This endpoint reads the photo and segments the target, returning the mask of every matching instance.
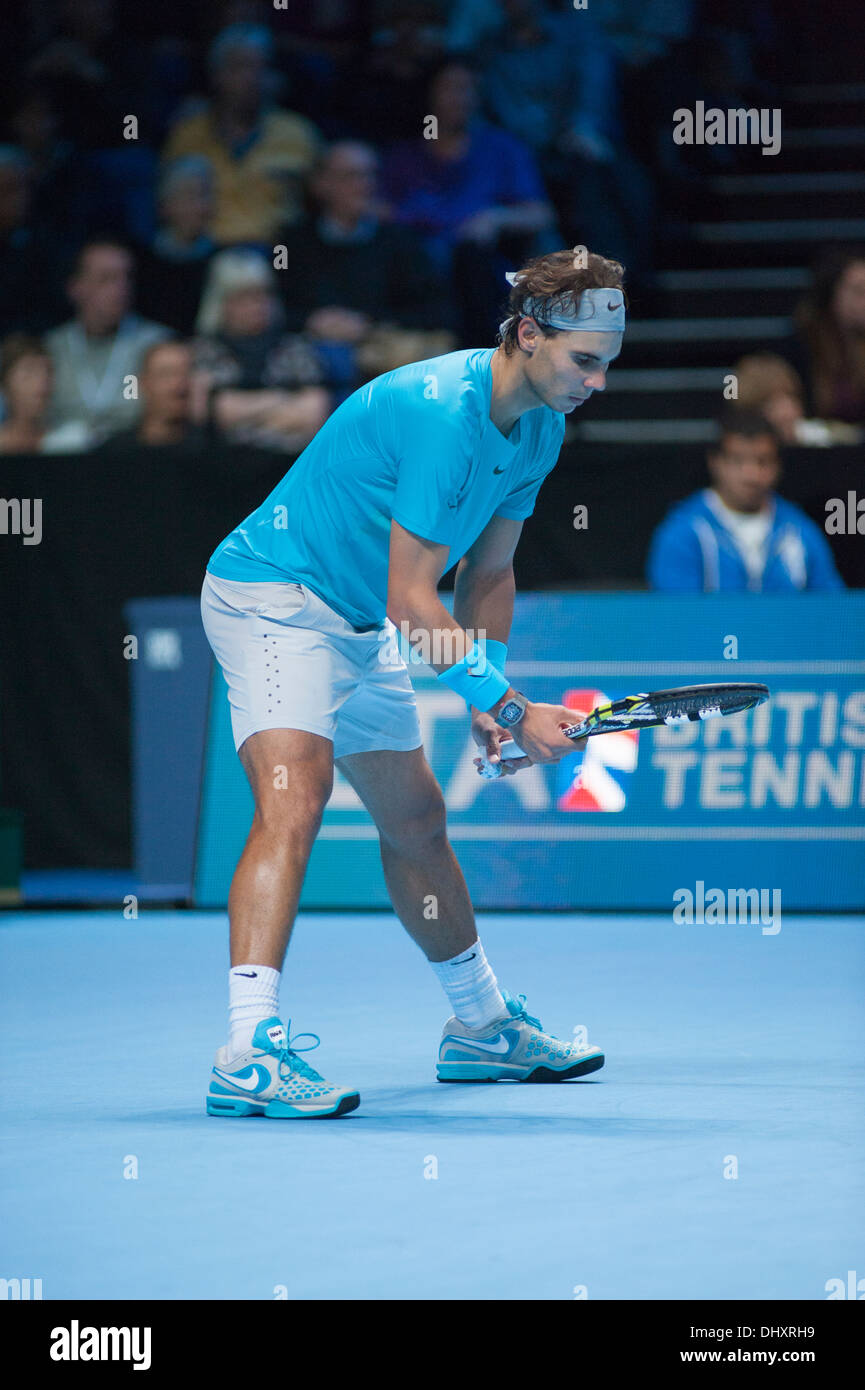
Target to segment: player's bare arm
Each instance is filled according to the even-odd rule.
[[[474,645],[465,629],[447,610],[438,595],[437,586],[447,567],[449,548],[415,535],[392,520],[391,529],[387,614],[396,627],[406,622],[410,629],[450,639],[430,645],[433,656],[447,652],[451,661],[429,661],[438,675],[454,663],[462,661]],[[510,764],[509,772],[532,762],[555,762],[574,751],[575,746],[560,730],[574,722],[574,713],[563,706],[529,703],[520,724],[520,743],[527,756]],[[495,723],[496,714],[518,693],[510,687],[488,710],[473,710],[473,732],[478,743],[496,758],[499,728]],[[486,605],[481,601],[469,626],[501,641],[486,624]],[[510,580],[503,580],[510,588],[510,617],[513,611],[513,571],[510,557],[507,562]],[[502,622],[501,595],[497,593],[490,612]],[[497,585],[489,585],[490,571],[486,571],[486,584],[482,583],[479,591],[488,595],[496,592]]]

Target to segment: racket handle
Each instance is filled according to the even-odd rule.
[[[525,756],[524,752],[519,746],[515,740],[506,740],[500,746],[499,750],[501,758],[512,760]],[[567,737],[573,740],[583,736],[585,732],[585,724],[581,722],[562,729],[562,733]]]
[[[514,760],[526,756],[514,739],[504,741],[500,746],[499,751],[501,760]],[[480,775],[489,779],[497,778],[502,775],[500,764],[491,764],[484,754],[482,763],[479,769]],[[561,730],[565,735],[574,740],[585,735],[587,731],[585,720]]]

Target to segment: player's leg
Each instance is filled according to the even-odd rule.
[[[254,812],[249,834],[230,888],[231,966],[229,973],[229,1043],[217,1051],[207,1098],[208,1114],[227,1116],[263,1115],[279,1118],[302,1118],[344,1114],[360,1103],[356,1090],[329,1084],[297,1053],[307,1051],[282,1020],[279,1003],[282,962],[297,910],[311,849],[332,787],[335,712],[343,692],[334,693],[335,656],[316,622],[318,611],[310,593],[299,584],[247,584],[206,576],[202,589],[202,621],[228,686],[234,741],[253,794]],[[350,688],[349,674],[341,682]]]
[[[280,971],[297,910],[308,861],[333,784],[333,743],[320,735],[293,729],[267,729],[251,735],[242,745],[238,754],[248,777],[255,807],[251,828],[232,881],[228,902],[232,967],[253,961]]]
[[[478,937],[474,914],[465,880],[447,835],[444,797],[420,746],[408,751],[378,750],[338,757],[336,763],[370,812],[379,832],[381,858],[388,892],[398,918],[429,960],[447,995],[455,1014],[469,1026],[485,1026],[506,1012],[505,1003]]]
[[[340,698],[333,693],[335,659],[321,625],[319,607],[310,591],[295,583],[250,583],[224,580],[207,573],[203,581],[201,612],[205,631],[228,686],[233,738],[253,794],[254,814],[247,842],[235,871],[229,897],[232,967],[229,973],[229,1046],[233,1052],[250,1046],[257,1023],[278,1013],[278,990],[284,952],[293,923],[310,852],[332,784],[335,714]]]
[[[582,1075],[603,1066],[604,1056],[598,1048],[579,1048],[543,1032],[539,1021],[526,1013],[523,995],[517,1001],[499,987],[480,942],[465,880],[446,834],[446,811],[443,796],[421,747],[408,751],[376,750],[339,757],[335,762],[368,809],[379,831],[382,862],[391,903],[404,926],[427,956],[455,1012],[444,1026],[437,1066],[438,1079],[444,1081],[561,1081]]]
[[[230,1008],[231,1039],[228,1047],[217,1052],[207,1099],[208,1114],[233,1117],[261,1114],[271,1118],[316,1118],[346,1114],[360,1103],[355,1089],[331,1085],[300,1057],[279,1014],[278,994],[280,970],[295,917],[310,854],[333,783],[333,745],[328,738],[299,730],[267,729],[251,735],[238,750],[253,793],[255,808],[249,835],[232,882],[229,899],[231,934]]]
[[[478,938],[474,916],[465,880],[447,836],[445,805],[441,790],[421,748],[408,751],[380,750],[353,754],[337,759],[337,766],[357,792],[375,822],[379,832],[381,857],[388,891],[397,916],[431,962],[446,960],[468,949]]]

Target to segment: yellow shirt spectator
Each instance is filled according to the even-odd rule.
[[[177,123],[170,133],[162,155],[167,160],[190,154],[205,156],[213,165],[217,205],[211,235],[220,243],[255,242],[272,244],[280,228],[297,220],[301,213],[301,183],[315,161],[323,141],[316,127],[302,116],[273,108],[263,114],[254,135],[233,151],[226,144],[216,124],[211,105]]]

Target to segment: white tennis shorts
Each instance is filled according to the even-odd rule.
[[[335,758],[359,752],[382,750],[408,751],[422,746],[415,696],[394,626],[388,619],[384,630],[360,633],[308,588],[296,582],[244,582],[223,580],[206,570],[201,595],[201,612],[205,632],[227,683],[234,743],[237,750],[251,734],[270,728],[304,729],[333,741]]]

